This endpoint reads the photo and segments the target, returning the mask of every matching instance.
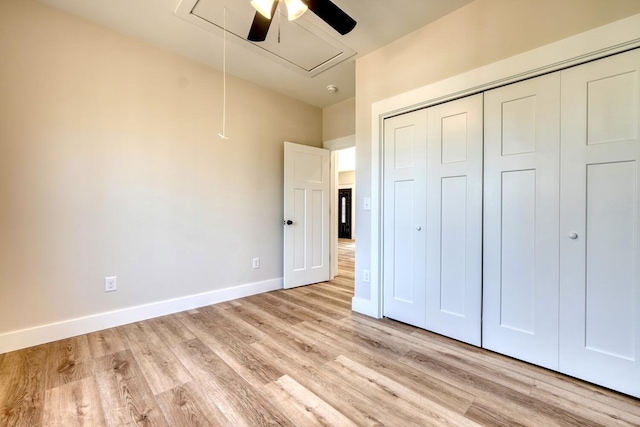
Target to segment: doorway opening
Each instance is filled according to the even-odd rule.
[[[333,211],[337,213],[332,220],[336,228],[337,250],[337,276],[350,279],[353,283],[354,278],[355,250],[355,225],[356,217],[355,213],[356,197],[356,177],[355,163],[356,148],[352,147],[335,151],[336,179],[336,185],[334,193],[336,209]]]

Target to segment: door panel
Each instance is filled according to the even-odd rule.
[[[635,207],[638,203],[635,183],[636,167],[635,162],[617,162],[587,165],[586,190],[588,240],[586,240],[586,299],[585,303],[586,319],[586,347],[591,350],[631,360],[635,357],[633,345],[634,341],[634,267],[634,235],[635,223]],[[610,283],[616,283],[615,292],[611,292]]]
[[[425,306],[425,242],[426,162],[426,110],[421,110],[384,120],[384,128],[384,214],[383,233],[384,245],[383,254],[384,258],[383,287],[384,291],[383,306],[384,316],[424,328]]]
[[[482,265],[482,93],[433,107],[428,109],[427,186],[426,329],[476,345],[480,345]]]
[[[289,288],[329,280],[329,226],[330,154],[329,150],[285,142],[284,205],[285,221],[290,220],[292,224],[284,226],[284,287]]]
[[[558,249],[559,195],[559,176],[560,74],[556,73],[485,92],[484,211],[483,314],[483,347],[552,369],[558,368],[558,289],[559,253]]]
[[[640,107],[640,51],[632,51],[562,72],[562,106],[561,197],[560,344],[560,371],[640,397],[640,259],[639,178],[638,163],[640,159],[639,121]]]

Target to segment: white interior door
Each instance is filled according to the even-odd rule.
[[[638,166],[640,159],[640,51],[636,50],[571,69],[562,72],[561,220],[560,225],[560,371],[636,396],[640,396],[640,181]]]
[[[330,150],[285,142],[284,183],[284,287],[288,288],[326,281],[330,279],[330,198]]]
[[[485,92],[484,200],[483,347],[552,369],[558,369],[559,213],[560,102],[560,73],[555,73]]]
[[[426,329],[475,345],[481,345],[482,244],[482,210],[483,94],[473,96],[445,103],[428,109],[427,159],[426,296]]]
[[[426,198],[426,138],[427,110],[420,110],[384,120],[384,170],[383,275],[383,312],[385,316],[419,327],[424,327],[425,315],[425,278]]]

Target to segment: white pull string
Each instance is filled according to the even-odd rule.
[[[223,101],[222,124],[222,133],[218,133],[218,136],[223,139],[229,139],[226,135],[226,36],[227,32],[226,25],[226,5],[223,9]]]

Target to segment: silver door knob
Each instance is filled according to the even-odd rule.
[[[578,238],[578,234],[574,232],[573,232],[568,235],[568,236],[570,239],[574,239],[574,240]]]
[[[422,227],[418,225],[416,228],[417,231],[421,231]]]

